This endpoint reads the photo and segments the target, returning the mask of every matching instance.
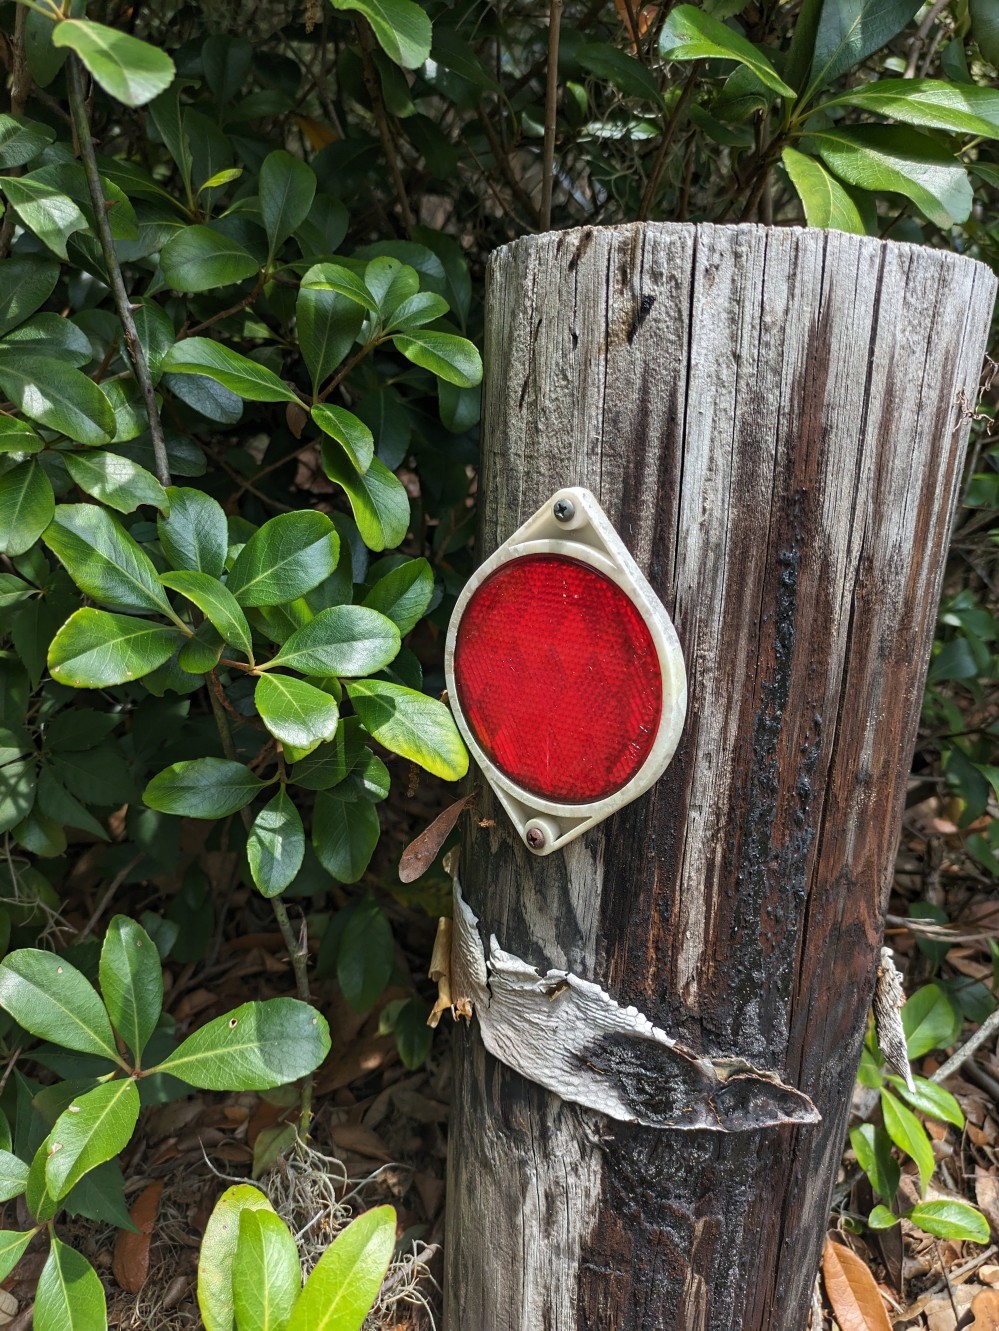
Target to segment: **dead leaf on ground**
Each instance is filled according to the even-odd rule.
[[[164,1186],[163,1180],[158,1180],[145,1187],[128,1213],[139,1232],[119,1229],[116,1240],[112,1267],[115,1278],[122,1289],[129,1293],[137,1294],[144,1284],[149,1272],[151,1238],[154,1231],[159,1202]]]
[[[979,1293],[974,1299],[971,1306],[971,1310],[974,1315],[974,1319],[969,1330],[978,1331],[999,1331],[999,1290],[987,1289]]]
[[[994,1234],[999,1234],[999,1181],[994,1174],[977,1166],[975,1176],[975,1190],[977,1205],[986,1217]]]
[[[851,1250],[827,1237],[824,1248],[822,1262],[823,1276],[827,1294],[841,1331],[893,1331],[878,1287],[869,1269],[860,1257]]]

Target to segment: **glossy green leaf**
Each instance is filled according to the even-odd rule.
[[[405,334],[397,334],[392,339],[395,346],[407,359],[446,381],[463,388],[474,387],[482,381],[482,364],[480,354],[472,342],[455,335],[421,329],[414,329]]]
[[[38,1230],[34,1229],[26,1231],[0,1230],[0,1279],[5,1279],[13,1270]]]
[[[990,1233],[988,1221],[977,1209],[961,1201],[937,1200],[917,1203],[907,1214],[910,1222],[936,1237],[960,1241],[968,1241],[983,1245],[989,1242]]]
[[[247,839],[247,856],[254,884],[262,895],[269,898],[278,895],[293,881],[301,868],[305,849],[304,831],[300,814],[283,787],[257,814]]]
[[[0,268],[0,335],[5,334],[20,324],[36,311],[50,296],[59,278],[60,266],[49,257],[13,255],[5,259]]]
[[[143,792],[143,801],[150,808],[166,813],[182,816],[213,819],[225,817],[242,809],[266,784],[241,763],[226,759],[206,757],[174,763],[153,777]]]
[[[432,292],[422,291],[401,301],[394,310],[389,321],[389,327],[403,331],[418,328],[435,320],[449,312],[449,306],[443,298]]]
[[[376,807],[366,801],[350,804],[338,799],[328,791],[322,789],[317,795],[312,816],[312,844],[318,860],[325,870],[340,883],[358,882],[367,868],[380,834],[380,824]]]
[[[63,459],[70,475],[78,486],[91,496],[122,513],[131,513],[141,505],[149,505],[165,512],[169,505],[166,491],[151,473],[133,460],[104,450],[92,450],[87,452],[65,453]]]
[[[370,429],[352,413],[342,408],[318,404],[311,408],[312,419],[321,430],[340,444],[358,473],[363,474],[369,467],[374,454],[374,438]]]
[[[199,1258],[197,1296],[205,1331],[234,1331],[234,1317],[233,1266],[238,1247],[241,1215],[247,1211],[274,1215],[273,1207],[267,1197],[258,1189],[248,1184],[237,1184],[227,1189],[218,1200],[205,1229]]]
[[[897,1193],[901,1175],[900,1167],[891,1150],[891,1141],[883,1127],[864,1122],[850,1129],[850,1142],[859,1164],[868,1178],[875,1192],[886,1201],[891,1202]]]
[[[987,61],[995,67],[999,67],[999,12],[995,0],[969,0],[968,12],[971,22],[971,31],[981,53]]]
[[[91,448],[109,443],[114,436],[116,425],[112,407],[98,386],[79,370],[57,358],[29,355],[17,347],[0,345],[0,387],[27,417]]]
[[[810,79],[810,89],[824,87],[884,46],[908,24],[920,7],[921,0],[824,0],[816,34]]]
[[[176,291],[202,292],[234,284],[256,275],[259,269],[258,261],[237,241],[203,224],[184,228],[168,241],[161,251],[160,262],[165,281]]]
[[[55,133],[50,126],[31,120],[19,115],[1,114],[0,119],[0,170],[7,171],[14,167],[26,165],[55,139]]]
[[[308,675],[361,676],[379,671],[397,655],[401,644],[398,628],[385,615],[367,607],[346,605],[331,607],[322,611],[288,638],[270,665],[282,665]]]
[[[955,1097],[943,1087],[925,1078],[918,1076],[913,1077],[915,1090],[910,1090],[902,1079],[891,1075],[888,1079],[896,1093],[916,1110],[928,1116],[952,1124],[959,1129],[963,1129],[965,1125],[964,1116]]]
[[[365,597],[362,604],[378,611],[395,623],[402,636],[413,629],[426,612],[434,594],[434,576],[428,561],[422,558],[406,561],[377,581]]]
[[[337,979],[345,999],[357,1012],[369,1011],[388,984],[394,964],[394,945],[391,926],[385,914],[371,897],[359,903],[351,913],[344,930],[337,958]],[[350,817],[349,806],[345,816]]]
[[[339,536],[329,518],[317,512],[299,511],[273,517],[251,536],[238,555],[229,574],[227,587],[241,605],[250,607],[283,605],[304,595],[333,573],[339,556]]]
[[[0,1154],[0,1202],[5,1202],[23,1194],[26,1190],[29,1170],[28,1166],[8,1149],[1,1149]],[[4,1257],[0,1246],[0,1280],[8,1273],[3,1270],[2,1258]]]
[[[363,745],[360,725],[356,717],[342,718],[333,743],[321,746],[309,755],[295,763],[292,775],[293,783],[305,789],[320,791],[329,789],[343,780],[359,760]]]
[[[83,607],[72,614],[52,639],[48,652],[48,666],[53,678],[60,683],[77,688],[101,688],[125,683],[149,674],[167,661],[183,640],[177,630],[144,620]]]
[[[899,1218],[884,1205],[877,1205],[872,1210],[868,1218],[868,1224],[871,1229],[882,1230],[892,1228],[899,1223]]]
[[[232,1278],[235,1313],[239,1331],[285,1331],[293,1306],[301,1291],[302,1277],[296,1244],[287,1226],[277,1215],[267,1211],[245,1209],[239,1216],[239,1233]]]
[[[310,1276],[296,1303],[286,1331],[359,1331],[378,1293],[394,1251],[396,1223],[395,1211],[390,1206],[381,1206],[366,1212],[351,1222],[325,1251]]]
[[[362,725],[385,748],[406,758],[445,780],[458,780],[467,773],[468,754],[449,710],[440,702],[414,690],[379,680],[368,680],[347,683],[347,691]]]
[[[914,1114],[887,1089],[883,1089],[880,1096],[885,1129],[896,1146],[915,1161],[919,1172],[922,1192],[924,1191],[934,1171],[935,1163],[931,1142],[924,1129]]]
[[[50,1146],[45,1168],[47,1190],[57,1200],[61,1200],[89,1170],[119,1154],[129,1142],[138,1119],[139,1097],[135,1082],[130,1079],[120,1079],[105,1083],[77,1097],[56,1121],[49,1138]]]
[[[258,678],[254,693],[254,699],[259,715],[270,733],[281,742],[292,746],[297,750],[309,750],[321,742],[330,740],[335,733],[339,715],[336,701],[321,690],[303,680],[275,673],[262,675]]]
[[[24,226],[34,233],[43,243],[63,260],[67,259],[66,241],[76,232],[87,229],[87,219],[74,201],[60,190],[29,175],[20,178],[11,176],[1,182],[8,202]]]
[[[325,272],[327,265],[318,265],[305,274],[296,303],[296,325],[301,352],[311,376],[315,391],[328,378],[351,350],[373,301],[360,278],[355,281],[363,296],[353,289],[349,295],[340,290],[344,284]]]
[[[373,458],[366,471],[359,473],[339,446],[324,442],[322,449],[323,467],[328,477],[342,486],[347,494],[359,532],[368,550],[379,551],[397,546],[403,541],[409,528],[410,516],[409,496],[401,482],[378,458]]]
[[[259,177],[260,204],[271,257],[277,252],[283,242],[304,222],[310,211],[316,190],[316,175],[307,164],[281,148],[267,155],[260,168]]]
[[[431,20],[420,5],[411,0],[331,0],[334,9],[359,12],[367,19],[381,47],[393,62],[407,69],[418,69],[430,55],[432,36]]]
[[[948,1047],[954,1035],[955,1019],[954,1009],[946,992],[938,984],[930,984],[922,987],[907,999],[901,1014],[910,1060],[914,1060],[935,1049]]]
[[[186,639],[178,654],[177,661],[181,669],[191,674],[202,675],[214,669],[220,660],[224,644],[221,637],[210,622],[202,622],[191,636]]]
[[[8,954],[0,964],[0,1006],[4,1007],[19,1025],[32,1034],[66,1048],[120,1062],[106,1008],[92,986],[77,969],[55,954],[35,949],[23,949]]]
[[[139,923],[123,915],[115,915],[108,927],[102,947],[99,965],[99,981],[102,995],[114,1028],[123,1039],[136,1060],[140,1059],[147,1043],[156,1027],[162,1009],[163,983],[159,955],[151,938]]]
[[[659,48],[662,59],[668,61],[687,61],[706,58],[734,60],[747,67],[767,87],[787,98],[793,98],[794,92],[779,77],[771,62],[746,39],[705,11],[688,4],[681,4],[671,11],[661,31]]]
[[[315,1070],[330,1050],[328,1022],[318,1011],[297,999],[279,998],[246,1004],[212,1021],[187,1038],[158,1068],[199,1089],[221,1091],[262,1090],[288,1084]]]
[[[37,453],[45,447],[44,442],[27,423],[11,416],[0,416],[0,454],[19,453]]]
[[[93,348],[89,339],[79,327],[68,319],[50,312],[40,312],[6,335],[4,342],[6,346],[19,346],[33,354],[56,357],[77,368],[88,365],[93,358]]]
[[[960,161],[936,139],[902,126],[865,126],[848,129],[825,130],[808,137],[828,167],[846,183],[869,191],[898,193],[908,198],[936,225],[945,228],[966,220],[971,212],[973,193],[967,173]]]
[[[55,502],[51,483],[39,464],[32,459],[17,465],[0,476],[0,553],[15,556],[22,555],[32,547],[51,520],[55,509]]]
[[[173,568],[201,572],[217,578],[223,573],[228,545],[228,532],[225,514],[220,504],[208,495],[198,490],[181,487],[168,487],[167,494],[170,506],[169,514],[158,518],[157,529],[162,549]]]
[[[206,573],[183,570],[160,575],[163,585],[180,593],[198,607],[225,641],[231,644],[253,661],[251,631],[244,612],[228,588],[217,579]]]
[[[245,400],[265,402],[298,402],[297,394],[268,369],[247,357],[207,337],[189,337],[175,344],[162,360],[163,371],[175,374],[195,374],[209,377]]]
[[[844,187],[815,159],[788,147],[782,151],[782,161],[803,205],[806,223],[810,226],[838,230],[855,234],[865,234],[866,229],[856,205]]]
[[[378,303],[362,278],[352,270],[334,263],[320,263],[309,268],[302,278],[301,289],[319,291],[331,291],[343,296],[367,312],[378,312]]]
[[[871,114],[881,115],[897,121],[960,134],[999,138],[999,90],[970,83],[953,83],[937,79],[890,79],[882,78],[842,93],[826,102],[826,106],[853,106]]]
[[[83,1255],[53,1236],[49,1254],[38,1281],[34,1306],[34,1331],[107,1331],[106,1301],[103,1287],[97,1274]]]
[[[25,1204],[30,1214],[38,1221],[50,1220],[58,1211],[58,1202],[48,1191],[45,1176],[45,1170],[50,1142],[48,1137],[38,1147],[31,1162],[25,1196]]]
[[[118,521],[96,504],[59,505],[44,535],[45,542],[62,563],[73,580],[86,595],[115,609],[137,612],[170,613],[169,604],[152,561]]]
[[[113,97],[131,107],[142,106],[163,92],[173,80],[175,72],[173,61],[165,52],[122,31],[88,20],[69,20],[57,24],[51,37],[56,48],[68,47],[75,51],[96,81]]]

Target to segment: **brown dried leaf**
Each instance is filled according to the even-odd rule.
[[[975,1177],[975,1194],[978,1207],[985,1215],[994,1234],[999,1232],[999,1181],[993,1173],[977,1167]]]
[[[164,1185],[163,1180],[156,1180],[143,1190],[130,1210],[130,1216],[139,1231],[134,1233],[119,1228],[116,1239],[112,1267],[115,1278],[122,1289],[129,1293],[136,1294],[142,1289],[149,1272],[150,1246],[160,1199]]]
[[[476,796],[474,792],[450,806],[437,816],[429,826],[404,849],[399,866],[399,878],[404,883],[413,882],[425,872],[433,862],[447,837],[455,826],[462,812],[475,804]]]
[[[987,1289],[978,1294],[974,1299],[971,1306],[971,1310],[974,1315],[974,1320],[970,1325],[973,1331],[999,1331],[999,1290]]]
[[[893,1331],[883,1301],[871,1272],[861,1258],[851,1250],[827,1237],[823,1251],[822,1266],[825,1288],[841,1331]]]

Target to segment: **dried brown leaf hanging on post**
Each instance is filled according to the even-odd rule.
[[[472,807],[477,799],[475,791],[451,805],[438,815],[428,827],[405,848],[400,861],[399,878],[404,883],[415,881],[429,868],[447,837],[455,826],[462,812]]]
[[[827,1237],[823,1253],[822,1268],[826,1292],[841,1331],[891,1331],[891,1325],[876,1283],[868,1267],[855,1252]]]

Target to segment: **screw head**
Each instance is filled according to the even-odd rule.
[[[527,845],[533,850],[538,850],[542,849],[545,843],[545,837],[543,832],[538,828],[532,828],[527,831],[525,838]]]
[[[556,519],[561,522],[568,522],[574,517],[575,511],[574,505],[569,499],[561,498],[554,503],[553,508],[553,514]]]

